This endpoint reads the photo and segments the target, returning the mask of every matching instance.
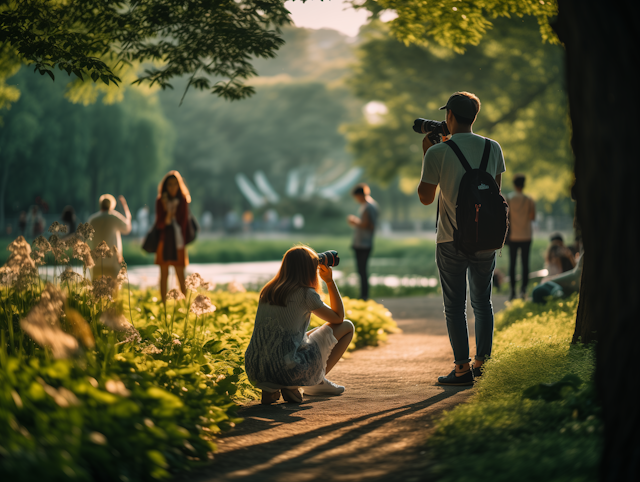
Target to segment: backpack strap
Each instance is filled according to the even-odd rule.
[[[472,168],[459,148],[459,147],[451,140],[445,142],[454,152],[458,158],[461,163],[463,167],[467,172],[473,169]],[[479,169],[486,172],[487,167],[491,148],[491,143],[489,139],[485,137],[485,144],[483,154],[480,165]]]
[[[482,158],[479,169],[486,172],[488,164],[489,157],[491,149],[491,143],[489,139],[485,137],[485,143],[484,150]]]
[[[449,140],[445,142],[454,152],[458,158],[463,167],[467,172],[472,170],[472,168],[459,148],[452,140]]]

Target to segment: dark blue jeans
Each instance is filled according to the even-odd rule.
[[[445,315],[449,337],[454,353],[454,363],[459,364],[470,362],[468,332],[466,313],[466,301],[467,271],[469,283],[471,304],[475,315],[476,349],[476,360],[484,360],[491,356],[494,320],[491,297],[492,291],[492,279],[495,266],[495,252],[485,253],[478,253],[472,256],[468,256],[456,251],[453,242],[437,244],[436,253],[436,262],[438,267],[443,295]]]

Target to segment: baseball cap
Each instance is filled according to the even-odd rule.
[[[460,93],[454,93],[448,100],[447,104],[439,108],[439,110],[449,109],[455,114],[468,119],[474,119],[479,111],[476,103],[472,99],[465,95]]]

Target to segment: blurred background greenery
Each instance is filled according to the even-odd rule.
[[[156,90],[145,87],[92,87],[44,79],[24,67],[5,81],[20,90],[20,98],[2,112],[0,188],[0,225],[7,240],[22,232],[18,223],[19,215],[36,204],[45,212],[46,224],[59,219],[64,206],[73,206],[81,222],[96,210],[101,193],[123,194],[129,202],[137,228],[123,245],[128,265],[151,264],[153,258],[140,250],[140,239],[148,227],[138,224],[141,208],[148,205],[151,224],[157,183],[169,168],[181,171],[193,195],[192,212],[201,220],[202,234],[189,251],[192,263],[278,260],[290,246],[300,241],[321,249],[339,249],[345,276],[354,271],[346,215],[358,209],[348,190],[357,181],[369,182],[382,211],[371,267],[371,274],[436,277],[434,236],[435,206],[421,206],[415,193],[421,171],[421,137],[410,129],[415,118],[443,119],[439,108],[456,88],[473,91],[482,99],[482,109],[473,130],[501,142],[507,164],[504,191],[511,191],[511,175],[517,172],[528,174],[527,192],[536,199],[538,210],[538,237],[532,252],[532,270],[541,269],[548,231],[561,230],[570,237],[574,206],[568,196],[572,173],[566,93],[563,85],[562,47],[539,42],[540,31],[535,19],[497,19],[483,42],[460,55],[436,45],[406,46],[390,35],[387,24],[373,19],[353,38],[334,30],[285,27],[285,43],[275,59],[257,59],[253,62],[260,75],[251,81],[257,94],[235,103],[192,88],[183,99],[187,79],[175,81],[175,90]],[[507,272],[506,254],[498,259],[498,269]],[[243,192],[238,178],[243,178],[250,193]],[[34,237],[29,224],[24,234]],[[293,223],[297,214],[304,222]]]

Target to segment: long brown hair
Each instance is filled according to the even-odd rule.
[[[178,182],[180,195],[184,198],[187,203],[191,203],[191,198],[190,193],[180,173],[176,170],[171,170],[163,177],[158,186],[158,198],[161,198],[164,191],[166,191],[166,184],[169,178],[174,177]]]
[[[313,288],[316,292],[321,293],[321,287],[317,270],[319,257],[316,252],[308,246],[302,245],[292,247],[286,252],[283,257],[281,266],[276,276],[267,283],[260,292],[260,300],[268,303],[272,305],[282,306],[286,306],[288,296],[295,290],[302,287]]]

